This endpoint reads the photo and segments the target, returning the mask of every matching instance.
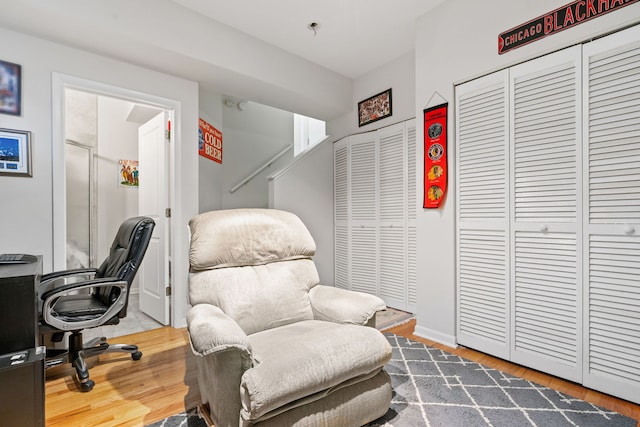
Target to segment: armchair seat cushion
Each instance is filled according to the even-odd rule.
[[[306,320],[280,327],[259,332],[249,336],[256,365],[244,373],[241,380],[242,417],[246,420],[256,420],[274,410],[289,409],[296,406],[296,400],[301,404],[305,404],[314,399],[313,395],[318,394],[317,399],[324,397],[334,389],[339,389],[344,384],[350,384],[373,377],[391,359],[391,349],[387,341],[380,332],[373,328],[315,320]]]

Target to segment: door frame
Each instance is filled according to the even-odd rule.
[[[64,151],[65,137],[64,125],[65,115],[64,104],[65,100],[64,89],[69,88],[128,101],[142,103],[166,110],[169,120],[177,125],[176,121],[179,120],[180,102],[174,100],[77,77],[53,72],[52,77],[52,165],[53,249],[53,271],[66,270],[66,194],[64,161],[65,157]],[[169,163],[169,171],[168,198],[171,211],[175,211],[174,201],[176,149],[175,132],[170,132]],[[175,245],[176,239],[170,239],[169,250],[165,255],[167,263],[176,250]],[[171,298],[170,303],[171,313],[175,313],[175,298]],[[168,233],[173,236],[174,223],[170,222]],[[170,325],[174,326],[173,315],[170,315]]]

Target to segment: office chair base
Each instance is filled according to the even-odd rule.
[[[89,378],[89,372],[86,361],[90,357],[108,353],[127,353],[131,355],[132,360],[141,360],[142,354],[136,345],[120,344],[110,344],[106,341],[106,337],[95,338],[83,344],[82,336],[82,332],[73,332],[69,337],[69,350],[54,350],[48,349],[45,365],[46,369],[70,362],[75,369],[78,382],[81,391],[86,392],[91,391],[95,385],[95,382]]]

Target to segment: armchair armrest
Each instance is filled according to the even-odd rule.
[[[331,321],[339,323],[347,323],[372,326],[370,321],[374,319],[376,312],[387,308],[384,301],[378,297],[369,294],[321,285],[316,285],[309,293],[310,300],[315,319]]]
[[[237,323],[223,312],[220,308],[209,304],[198,304],[190,309],[187,315],[187,326],[190,340],[193,352],[199,356],[205,356],[234,349],[240,351],[250,361],[253,353],[247,336]]]
[[[107,277],[61,285],[42,293],[40,297],[43,301],[42,314],[44,322],[60,330],[76,330],[99,326],[111,319],[118,314],[127,301],[127,282],[113,277]],[[116,300],[112,303],[104,313],[91,318],[83,317],[79,317],[75,319],[68,316],[63,319],[57,316],[54,308],[58,299],[70,293],[85,290],[89,290],[98,287],[116,287],[120,289],[120,293]]]

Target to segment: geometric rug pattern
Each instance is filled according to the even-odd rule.
[[[635,420],[548,388],[465,359],[442,350],[389,333],[384,333],[393,350],[392,359],[385,367],[391,377],[393,388],[393,396],[390,408],[383,417],[368,424],[367,427],[485,427],[513,427],[528,426],[551,427],[637,427]],[[206,423],[198,416],[196,408],[152,424],[147,427],[206,427]]]
[[[197,408],[188,410],[186,413],[182,413],[175,415],[171,416],[155,423],[147,425],[146,427],[208,427],[205,421],[198,416]]]
[[[427,426],[431,427],[480,426],[539,426],[543,427],[570,426],[595,426],[636,427],[635,420],[545,387],[482,365],[449,353],[403,337],[388,333],[385,334],[393,349],[392,361],[385,367],[391,377],[394,391],[391,407],[385,416],[369,424],[369,426]]]

